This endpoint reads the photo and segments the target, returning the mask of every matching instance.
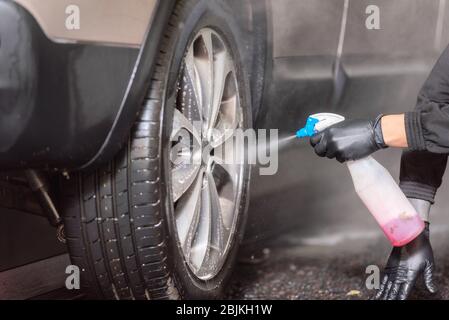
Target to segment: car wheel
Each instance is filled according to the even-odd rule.
[[[220,298],[232,271],[239,243],[243,234],[246,217],[249,182],[249,166],[245,164],[244,148],[241,143],[233,143],[230,153],[222,152],[224,142],[234,138],[230,133],[250,127],[251,121],[249,87],[241,61],[239,50],[242,37],[226,1],[190,0],[178,2],[165,33],[150,88],[126,147],[108,164],[92,172],[80,172],[72,174],[62,182],[60,203],[63,210],[66,238],[72,263],[81,269],[81,284],[91,297],[113,299]],[[232,161],[226,158],[227,154],[233,155]]]

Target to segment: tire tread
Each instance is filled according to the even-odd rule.
[[[176,299],[180,296],[168,267],[167,238],[161,205],[160,151],[162,98],[166,71],[169,64],[169,57],[167,53],[174,44],[172,35],[185,1],[178,1],[162,40],[150,88],[144,101],[131,135],[127,144],[111,163],[91,173],[77,173],[72,177],[63,181],[62,196],[63,215],[70,256],[73,263],[81,269],[81,285],[93,298],[114,299]]]

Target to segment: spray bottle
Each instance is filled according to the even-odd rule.
[[[356,192],[378,223],[393,246],[402,246],[408,243],[418,236],[424,230],[424,223],[420,218],[416,211],[392,177],[389,172],[372,157],[370,156],[363,159],[352,161],[346,163],[350,172]],[[328,127],[345,120],[345,118],[339,115],[330,113],[322,113],[309,116],[305,127],[297,132],[297,138],[309,137],[324,130]]]

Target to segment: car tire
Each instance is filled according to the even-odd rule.
[[[213,299],[221,297],[231,274],[246,220],[250,170],[249,165],[243,164],[240,174],[232,231],[229,238],[226,254],[219,269],[206,279],[196,275],[186,259],[178,238],[172,187],[170,163],[170,136],[176,103],[173,101],[186,51],[199,29],[209,28],[223,39],[235,63],[234,71],[238,89],[238,97],[242,112],[241,127],[245,129],[251,126],[250,93],[248,80],[240,59],[239,47],[243,45],[241,32],[226,1],[204,0],[178,1],[165,32],[149,90],[127,144],[113,161],[93,171],[73,172],[61,182],[60,205],[62,209],[67,243],[72,263],[81,269],[81,286],[91,298],[110,299]]]

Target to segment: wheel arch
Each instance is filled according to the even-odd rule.
[[[134,71],[125,96],[112,126],[102,146],[95,156],[78,169],[90,168],[106,162],[119,152],[129,135],[131,129],[135,121],[145,95],[149,88],[151,83],[151,76],[155,66],[155,62],[159,51],[159,45],[154,45],[155,43],[160,44],[164,31],[177,0],[159,0],[156,6],[155,15],[152,23],[148,28],[146,33],[144,42],[140,50]]]

